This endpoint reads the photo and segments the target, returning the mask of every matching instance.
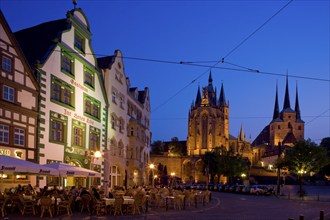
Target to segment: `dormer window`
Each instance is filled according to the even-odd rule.
[[[85,39],[77,32],[75,32],[74,43],[74,45],[75,49],[76,49],[84,53],[85,53]]]
[[[2,67],[1,65],[2,70],[10,73],[12,72],[12,59],[7,56],[4,56],[3,54],[2,59]]]

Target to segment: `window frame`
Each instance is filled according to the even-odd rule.
[[[1,70],[8,73],[13,73],[13,59],[10,57],[4,54],[2,54],[1,59]],[[11,62],[9,64],[3,61],[7,60]],[[9,67],[9,69],[6,68]]]
[[[10,143],[10,126],[5,124],[0,124],[0,144],[4,144],[9,145]],[[6,143],[4,140],[5,139],[6,139],[7,137],[7,141]],[[8,129],[3,129],[6,127]],[[7,136],[6,138],[5,134],[7,134]]]
[[[26,132],[24,128],[16,127],[14,127],[13,130],[13,145],[23,147],[25,147],[26,143]],[[16,142],[17,140],[18,138],[18,142]]]
[[[11,87],[7,85],[3,85],[2,88],[2,99],[9,102],[14,103],[15,103],[15,88]],[[12,93],[11,95],[9,91],[12,91]],[[6,90],[7,88],[7,92]]]
[[[100,132],[101,134],[100,129],[96,128],[97,127],[90,126],[89,133],[89,148],[90,150],[96,152],[94,151],[99,151],[101,148],[100,143],[101,145],[100,136],[101,138]],[[94,137],[95,137],[95,139],[91,138]]]
[[[62,52],[61,55],[61,64],[60,69],[61,67],[61,72],[62,72],[71,77],[74,78],[75,75],[74,70],[74,58],[66,53],[64,52]],[[70,64],[69,68],[66,67],[68,66],[64,64],[68,64],[69,62]],[[70,61],[68,62],[65,61]]]
[[[54,143],[60,144],[64,144],[67,143],[67,137],[68,121],[68,117],[59,113],[58,113],[51,111],[50,110],[50,115],[49,132],[49,142]],[[53,137],[54,137],[53,132],[53,123],[54,121],[58,123],[61,123],[63,128],[61,131],[62,131],[61,138],[62,136],[62,140],[54,140]],[[55,127],[55,131],[58,131],[57,127],[56,129]]]
[[[84,85],[89,88],[93,90],[95,89],[95,73],[94,75],[93,71],[89,70],[88,68],[84,68]],[[86,76],[89,75],[91,80],[90,84],[87,80],[86,82],[87,78]]]
[[[85,53],[86,45],[85,47],[86,42],[86,38],[81,34],[77,31],[75,29],[74,38],[74,48],[80,52],[84,54],[85,54]],[[77,41],[78,40],[80,41]]]
[[[72,120],[72,146],[78,147],[81,148],[85,148],[86,144],[86,124],[77,120],[73,119]],[[76,130],[81,132],[78,134],[74,131],[77,131]],[[80,143],[77,143],[76,140],[78,140],[78,138]]]
[[[85,93],[84,94],[84,116],[91,118],[99,122],[100,122],[101,118],[101,109],[102,111],[101,101],[98,100],[90,96]],[[92,112],[87,112],[86,103],[90,103],[90,111]],[[97,110],[96,114],[95,115],[95,110]]]
[[[53,75],[51,77],[51,86],[50,93],[51,91],[50,97],[51,101],[58,104],[71,109],[74,110],[75,108],[75,87],[58,78]],[[68,94],[70,94],[69,99],[69,101],[67,101],[68,97]],[[58,89],[59,87],[59,91]]]

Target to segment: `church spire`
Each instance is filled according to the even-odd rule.
[[[297,120],[301,120],[301,116],[299,104],[298,95],[298,85],[296,85],[296,95],[295,106],[296,118]]]
[[[286,80],[286,84],[285,97],[284,101],[283,110],[287,109],[291,109],[289,94],[288,81],[288,74],[287,72]]]
[[[245,141],[245,135],[243,130],[242,123],[241,125],[240,132],[238,137],[239,141]]]
[[[198,107],[201,103],[201,99],[200,86],[198,86],[198,89],[196,97],[195,106],[196,107]]]
[[[279,111],[278,96],[278,84],[276,84],[276,93],[275,102],[273,116],[273,120],[279,117]]]
[[[225,95],[223,83],[222,82],[220,94],[219,101],[220,106],[222,106],[227,105]]]

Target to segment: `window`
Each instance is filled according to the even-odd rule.
[[[115,103],[116,103],[116,92],[114,91],[112,91],[112,102]]]
[[[90,126],[90,131],[89,136],[90,144],[89,142],[90,150],[92,151],[96,151],[100,150],[100,129],[98,129],[94,127]]]
[[[2,70],[7,71],[5,72],[10,72],[11,74],[12,70],[12,59],[8,57],[3,55],[2,58]]]
[[[9,144],[9,126],[2,124],[0,124],[0,143],[7,144]]]
[[[84,147],[85,145],[85,138],[86,124],[77,120],[72,119],[72,144],[73,146]]]
[[[115,118],[112,114],[111,119],[111,128],[114,129],[115,129]]]
[[[100,119],[101,112],[101,102],[90,96],[86,94],[84,94],[84,115],[91,117],[98,120]]]
[[[10,102],[14,102],[15,92],[16,91],[12,88],[4,85],[3,88],[3,100],[10,101]]]
[[[74,87],[59,79],[54,76],[52,76],[51,95],[51,99],[54,101],[59,102],[68,106],[73,107],[74,107],[74,93],[75,89]]]
[[[83,132],[81,128],[74,128],[74,138],[73,145],[82,147],[83,141]]]
[[[25,146],[25,130],[23,129],[18,128],[14,128],[14,145],[21,146]]]
[[[64,126],[63,122],[55,120],[53,122],[52,120],[51,127],[52,127],[51,134],[51,140],[57,142],[62,142],[63,144],[64,138]]]
[[[76,32],[75,31],[74,43],[74,47],[80,51],[83,52],[85,52],[85,40],[81,35]]]
[[[119,99],[119,105],[123,110],[124,106],[123,103],[124,103],[122,95]]]
[[[94,74],[89,71],[85,69],[84,76],[84,84],[92,88],[94,88]]]
[[[72,76],[74,75],[73,68],[73,59],[72,59],[67,55],[63,53],[62,52],[61,63],[61,71],[69,74]]]
[[[50,114],[50,138],[49,136],[50,142],[62,143],[66,143],[67,124],[67,116],[54,112],[51,111]]]
[[[122,117],[119,121],[119,130],[122,134],[124,127],[123,128],[124,124]]]

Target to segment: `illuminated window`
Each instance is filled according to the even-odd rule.
[[[96,128],[91,126],[90,128],[89,139],[90,141],[89,146],[91,151],[96,151],[100,150],[100,130]]]
[[[120,96],[119,101],[119,105],[123,110],[124,108],[124,101],[122,96]]]
[[[2,124],[0,124],[0,143],[7,144],[9,144],[9,126]]]
[[[115,118],[113,114],[111,117],[111,128],[114,129],[115,129]]]
[[[14,102],[15,96],[15,92],[14,88],[9,87],[4,85],[3,88],[3,100],[9,101],[10,102]]]
[[[2,70],[3,70],[10,73],[12,72],[12,59],[8,57],[3,55],[2,58]]]

